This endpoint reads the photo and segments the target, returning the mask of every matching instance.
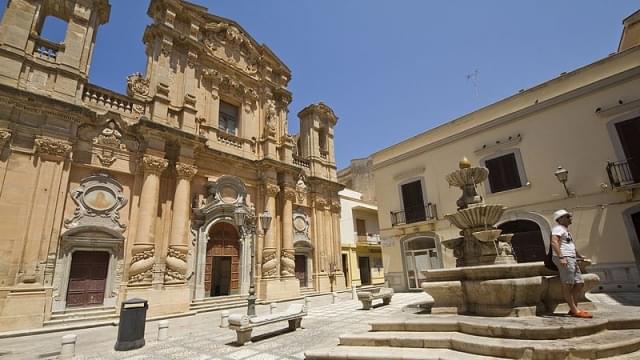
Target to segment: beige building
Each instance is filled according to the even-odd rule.
[[[341,208],[341,227],[342,261],[347,287],[367,285],[378,285],[384,283],[384,272],[382,263],[381,242],[379,231],[377,205],[376,205],[371,158],[352,159],[350,165],[337,173],[338,179],[346,188],[339,192]]]
[[[98,28],[109,21],[110,7],[108,0],[11,0],[0,24],[0,291],[0,331],[40,327],[69,321],[69,314],[83,318],[116,316],[121,301],[137,296],[149,300],[149,316],[182,313],[220,296],[246,296],[252,283],[252,259],[258,298],[270,300],[298,296],[302,287],[317,291],[344,288],[339,237],[339,202],[333,139],[337,116],[323,103],[310,105],[299,112],[300,134],[289,134],[287,117],[291,94],[286,88],[292,73],[269,48],[256,42],[237,22],[209,14],[204,7],[177,0],[151,0],[147,14],[153,19],[143,36],[148,59],[145,74],[129,75],[126,96],[89,83],[87,76]],[[55,17],[67,23],[66,36],[60,44],[41,36],[46,17]],[[244,225],[237,220],[245,213]]]
[[[460,191],[447,186],[445,175],[458,168],[458,162],[465,156],[474,164],[487,167],[490,171],[489,180],[477,190],[487,203],[507,205],[508,209],[498,225],[506,233],[516,233],[512,240],[516,259],[521,262],[541,260],[548,248],[553,211],[563,207],[574,213],[572,229],[579,251],[594,261],[590,270],[599,274],[602,281],[600,289],[639,290],[640,283],[640,123],[640,11],[624,20],[624,29],[618,51],[603,59],[516,94],[380,151],[372,155],[386,278],[395,289],[418,289],[426,269],[456,266],[452,252],[441,245],[442,240],[457,237],[459,230],[444,220],[444,215],[455,212]]]

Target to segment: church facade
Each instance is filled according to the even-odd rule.
[[[298,296],[301,291],[327,291],[343,288],[345,283],[341,265],[339,184],[336,177],[333,132],[338,118],[325,103],[311,104],[299,112],[300,134],[288,133],[288,107],[293,96],[287,88],[292,72],[268,47],[257,43],[237,22],[210,14],[206,8],[178,0],[152,0],[147,13],[153,20],[144,33],[147,60],[146,73],[128,76],[126,96],[90,83],[87,78],[98,29],[109,20],[109,0],[11,0],[0,25],[0,287],[0,332],[61,324],[67,312],[87,310],[116,315],[121,301],[138,296],[149,301],[149,317],[183,313],[211,298],[246,295],[253,284],[259,299],[272,300]],[[54,17],[67,22],[66,38],[60,44],[44,38],[41,33],[46,17]],[[244,214],[244,221],[238,223],[238,213]]]

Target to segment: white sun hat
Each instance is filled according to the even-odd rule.
[[[570,214],[567,210],[563,209],[562,209],[555,211],[553,215],[553,220],[557,222],[557,220],[563,216],[567,215],[571,215]]]

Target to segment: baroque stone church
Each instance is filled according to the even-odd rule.
[[[322,102],[308,106],[299,112],[300,134],[288,133],[288,107],[293,97],[287,88],[292,72],[267,46],[257,43],[237,22],[210,14],[206,8],[179,0],[151,0],[147,13],[153,20],[144,33],[147,61],[145,74],[130,74],[126,96],[90,83],[87,78],[98,29],[109,20],[111,6],[107,0],[10,0],[0,26],[0,332],[67,323],[74,317],[108,319],[116,316],[121,302],[135,296],[149,301],[149,317],[188,312],[214,299],[234,298],[241,302],[254,284],[259,300],[292,298],[303,292],[326,291],[345,288],[340,255],[339,204],[333,137],[337,116]],[[54,17],[67,22],[65,41],[58,43],[41,36],[46,17]]]

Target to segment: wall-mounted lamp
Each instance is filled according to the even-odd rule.
[[[554,174],[558,180],[562,184],[567,195],[567,197],[572,197],[576,195],[572,192],[570,192],[566,185],[566,183],[568,179],[568,170],[562,167],[563,166],[558,166],[557,170],[554,173]]]

